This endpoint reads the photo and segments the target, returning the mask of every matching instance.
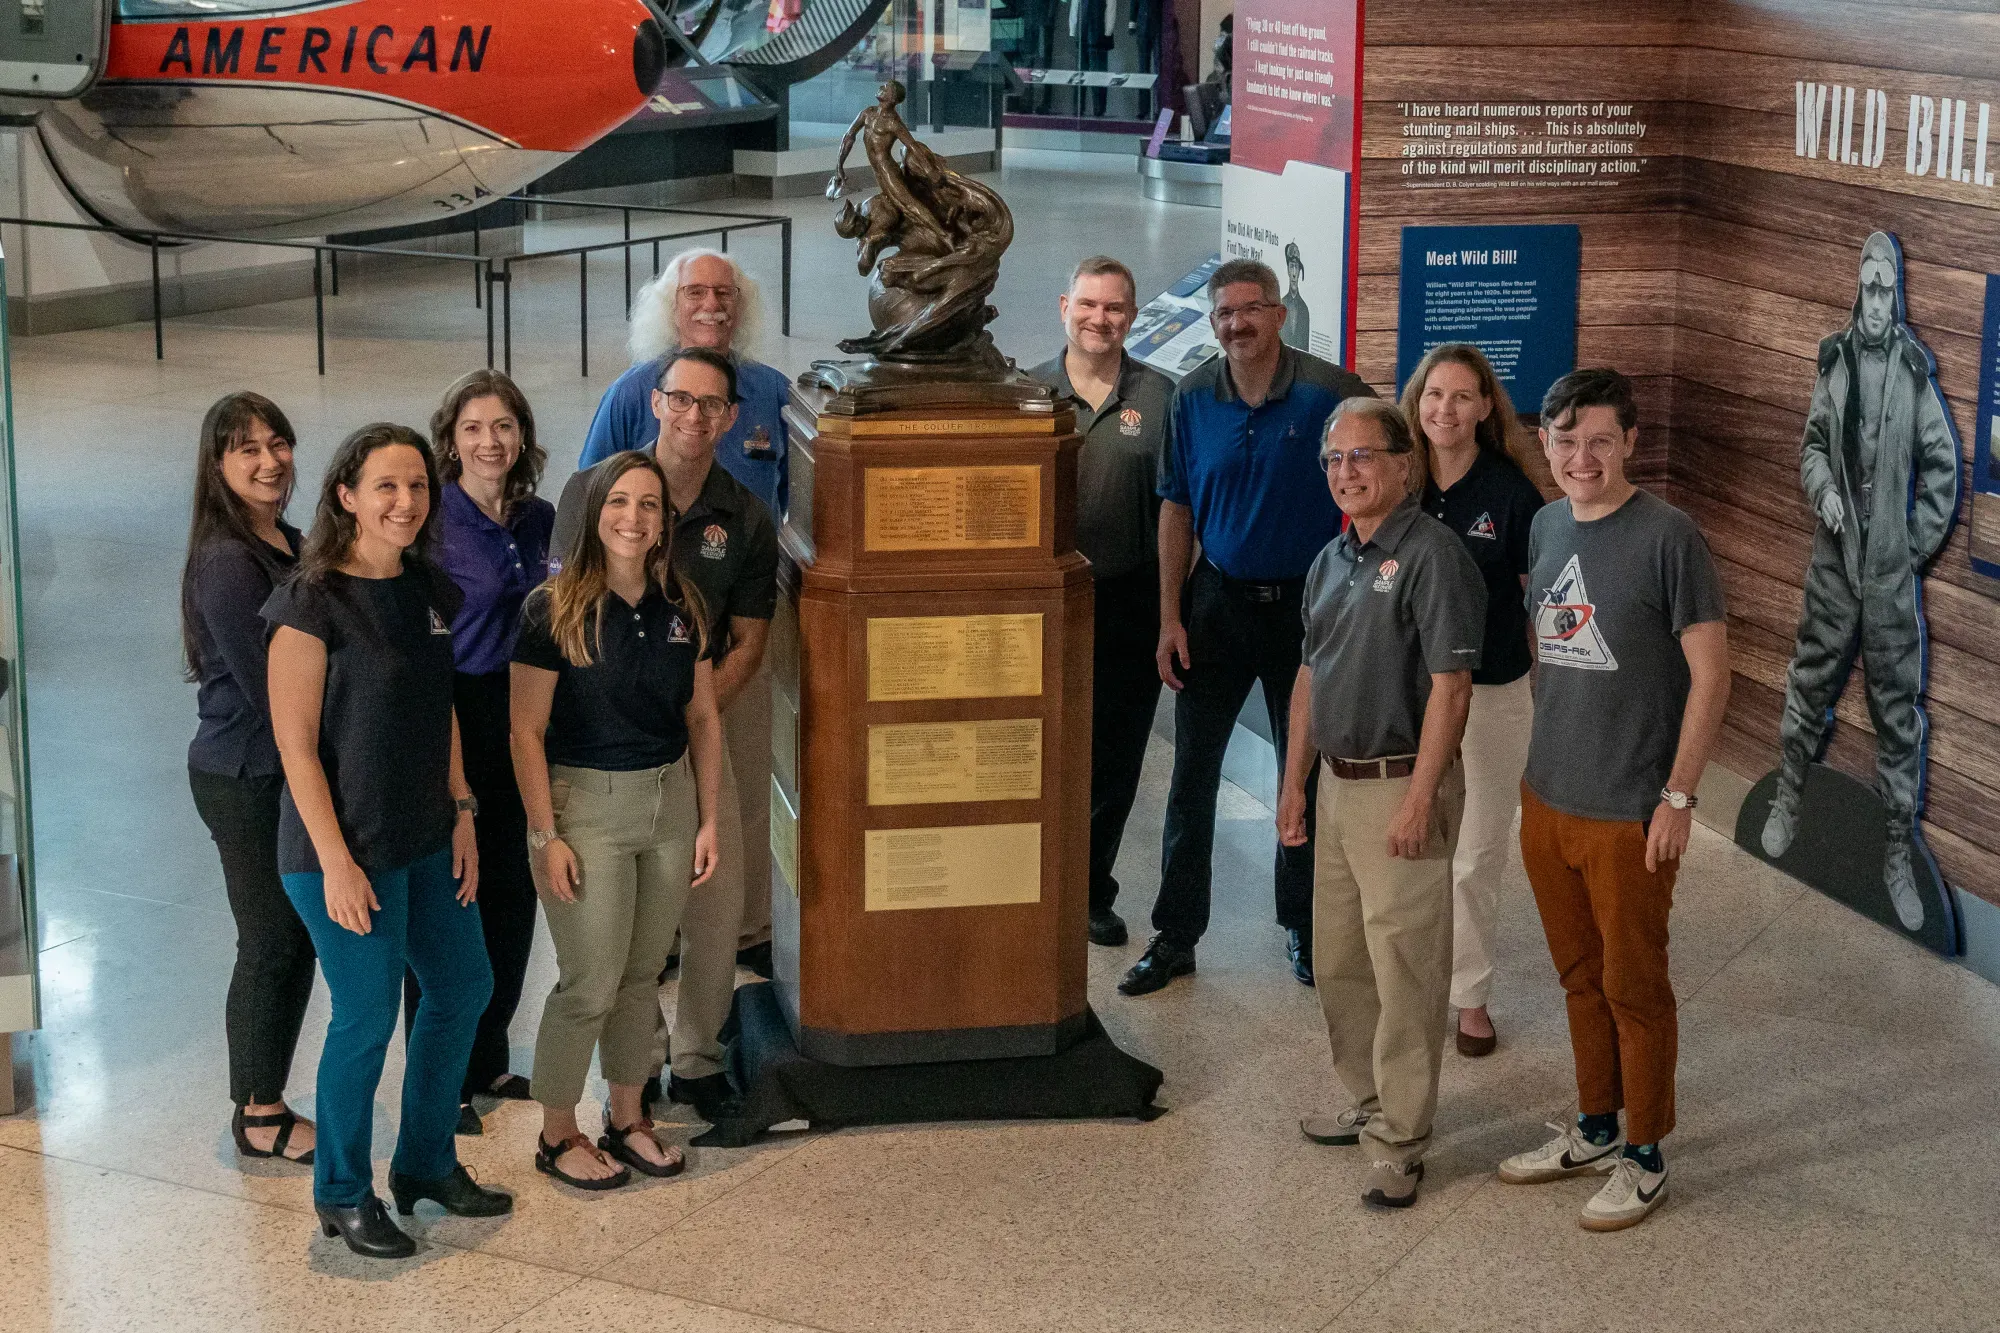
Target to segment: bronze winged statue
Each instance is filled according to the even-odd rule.
[[[890,363],[936,365],[957,362],[985,362],[996,356],[984,327],[998,313],[986,303],[996,284],[1000,258],[1013,238],[1012,214],[997,192],[956,172],[913,135],[897,109],[907,96],[902,83],[892,80],[882,85],[875,104],[860,111],[845,135],[827,192],[829,199],[844,194],[846,160],[859,140],[880,191],[860,203],[846,199],[834,227],[839,236],[857,240],[857,268],[870,278],[869,308],[874,332],[838,344],[843,351]]]

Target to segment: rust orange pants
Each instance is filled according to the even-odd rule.
[[[1625,1110],[1628,1142],[1655,1144],[1673,1129],[1677,1030],[1676,1002],[1668,974],[1668,922],[1678,862],[1667,862],[1655,873],[1645,869],[1646,829],[1641,823],[1586,819],[1552,809],[1522,784],[1521,844],[1524,863],[1566,998],[1581,1112],[1600,1115]]]

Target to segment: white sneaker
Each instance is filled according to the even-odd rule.
[[[1499,1165],[1498,1174],[1502,1182],[1518,1184],[1540,1183],[1612,1170],[1624,1143],[1622,1130],[1608,1145],[1593,1144],[1573,1122],[1566,1127],[1550,1122],[1547,1127],[1557,1132],[1557,1138],[1539,1148],[1509,1157]]]
[[[1621,1153],[1612,1167],[1610,1179],[1583,1207],[1578,1221],[1584,1229],[1601,1232],[1616,1231],[1637,1225],[1663,1200],[1667,1181],[1667,1173],[1664,1169],[1657,1173],[1647,1170],[1636,1160]]]

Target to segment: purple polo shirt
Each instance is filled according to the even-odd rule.
[[[536,496],[519,503],[506,525],[496,523],[453,481],[443,487],[436,560],[464,595],[464,603],[452,623],[455,669],[462,674],[481,675],[507,670],[513,655],[523,603],[529,591],[547,577],[548,550],[555,517],[554,505]]]

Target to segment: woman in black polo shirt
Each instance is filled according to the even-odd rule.
[[[1467,344],[1443,344],[1426,355],[1407,384],[1400,405],[1417,441],[1426,475],[1422,507],[1457,533],[1481,571],[1488,595],[1481,668],[1473,673],[1473,698],[1462,745],[1466,785],[1465,811],[1454,863],[1454,963],[1450,1002],[1459,1010],[1456,1049],[1468,1058],[1489,1055],[1498,1043],[1488,1012],[1497,894],[1511,849],[1510,833],[1534,719],[1528,676],[1531,662],[1524,594],[1532,520],[1545,501],[1508,447],[1516,422],[1509,396],[1481,351]]]
[[[653,1071],[659,976],[691,889],[715,871],[722,733],[697,593],[669,564],[665,476],[651,456],[625,451],[589,472],[580,527],[557,575],[529,596],[514,656],[511,735],[516,776],[526,808],[536,881],[557,955],[559,978],[545,1003],[531,1087],[544,1112],[536,1169],[581,1189],[608,1190],[627,1183],[633,1170],[651,1176],[673,1176],[683,1165],[680,1149],[660,1143],[640,1101],[643,1086]],[[594,1048],[611,1091],[604,1134],[593,1146],[575,1118]]]
[[[425,439],[409,428],[378,422],[349,436],[330,463],[297,575],[268,599],[271,717],[287,780],[280,807],[279,860],[286,892],[311,933],[332,995],[332,1015],[319,1068],[314,1200],[323,1228],[366,1257],[399,1257],[414,1253],[415,1243],[390,1220],[373,1190],[371,1147],[375,1093],[398,1014],[405,968],[415,971],[423,993],[408,1039],[399,1138],[390,1173],[390,1188],[403,1215],[427,1197],[459,1215],[490,1216],[511,1210],[511,1196],[479,1187],[456,1160],[459,1083],[493,984],[474,898],[478,884],[473,801],[463,775],[453,702],[452,620],[461,600],[455,586],[424,554],[435,523],[438,475]]]
[[[266,627],[257,610],[295,565],[302,536],[282,518],[294,485],[292,426],[274,403],[255,393],[238,391],[215,402],[202,423],[193,497],[193,513],[181,591],[182,635],[187,678],[198,683],[198,730],[188,750],[189,781],[196,808],[216,844],[239,939],[225,1010],[234,1143],[243,1157],[313,1162],[314,1126],[292,1113],[282,1100],[313,982],[314,946],[278,879],[277,833],[282,776],[266,698]]]

